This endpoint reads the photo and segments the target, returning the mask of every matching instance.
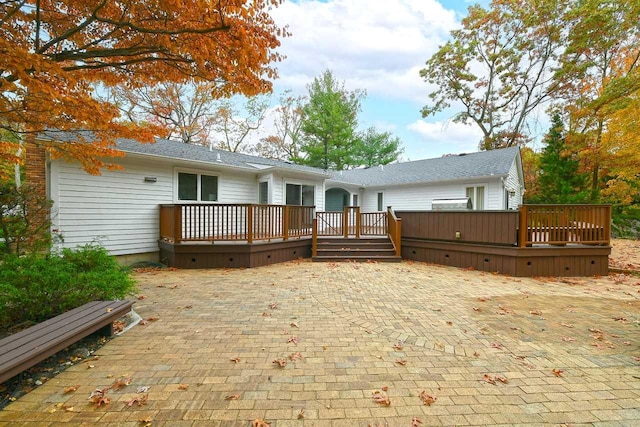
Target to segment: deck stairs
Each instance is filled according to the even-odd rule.
[[[312,262],[342,262],[346,261],[365,262],[401,262],[401,257],[396,255],[393,244],[388,236],[384,237],[356,238],[326,237],[318,237],[317,250],[317,255],[312,258]]]

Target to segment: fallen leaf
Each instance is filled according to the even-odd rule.
[[[303,358],[300,352],[296,352],[291,354],[290,353],[289,358],[292,362],[293,361],[299,360]]]
[[[506,377],[498,375],[497,375],[493,378],[498,381],[504,384],[506,384],[508,383],[508,379]]]
[[[278,309],[278,303],[271,303],[269,306],[270,309],[275,310],[273,309]]]
[[[407,364],[407,360],[405,359],[398,359],[394,362],[397,364],[404,366]]]
[[[531,310],[530,309],[529,314],[540,316],[542,315],[542,312],[539,310]]]
[[[302,409],[298,412],[297,417],[299,419],[304,419],[305,416],[304,409]]]
[[[558,369],[554,368],[552,371],[556,377],[562,377],[562,373],[565,371]]]
[[[235,358],[232,358],[229,360],[235,363],[239,363],[240,362],[240,358],[238,357],[233,357]]]
[[[110,399],[105,396],[110,387],[107,387],[103,389],[96,389],[90,394],[89,399],[93,404],[95,408],[99,408],[99,407],[108,405],[110,403]]]
[[[481,356],[480,355],[477,351],[473,353],[473,356],[477,358],[477,357]]]
[[[275,359],[271,362],[274,364],[276,364],[280,367],[283,368],[285,367],[287,363],[286,359],[282,358],[277,358],[279,359]]]
[[[478,312],[482,310],[478,307],[473,307],[472,310]]]
[[[65,388],[64,390],[64,394],[68,394],[77,391],[80,386],[81,385],[76,385],[74,386],[70,386]]]
[[[395,343],[393,347],[394,349],[399,351],[403,350],[403,345],[400,343]]]
[[[252,424],[250,425],[253,427],[270,427],[270,423],[258,418],[258,419],[253,420]]]
[[[154,322],[158,320],[159,318],[156,316],[151,316],[145,319],[147,320],[145,321],[150,322]]]
[[[126,402],[126,405],[129,407],[136,405],[140,407],[147,404],[148,398],[148,393],[144,395],[139,397],[135,397]]]
[[[189,384],[179,384],[178,389],[179,390],[185,391],[189,389]]]
[[[389,396],[379,391],[375,391],[372,396],[372,399],[377,403],[386,406],[390,406],[391,402]]]
[[[501,343],[497,342],[491,342],[490,345],[492,348],[501,349],[503,348],[503,345]]]
[[[287,343],[294,343],[296,346],[299,342],[299,340],[297,336],[293,336],[288,339]]]
[[[113,383],[110,388],[114,390],[120,390],[125,387],[131,383],[131,378],[120,378]]]
[[[290,328],[291,327],[299,328],[298,324],[294,322],[291,322],[290,324]]]
[[[561,325],[562,326],[569,328],[574,328],[574,325],[570,324],[569,324],[562,322]]]
[[[419,395],[420,400],[424,403],[422,404],[429,406],[437,400],[437,396],[428,394],[424,389]]]
[[[109,313],[113,311],[113,308],[109,307],[110,308],[106,308],[106,312]]]
[[[270,313],[264,312],[262,314],[263,317],[270,317],[271,315]]]
[[[150,386],[141,386],[137,388],[136,393],[140,394],[141,393],[147,393],[150,388]]]
[[[489,383],[493,385],[496,385],[496,381],[489,375],[488,374],[484,374],[483,378],[485,382]]]
[[[562,341],[567,342],[574,342],[575,340],[574,338],[570,337],[561,337]]]
[[[142,418],[143,417],[138,418],[138,422],[145,425],[143,426],[146,427],[151,427],[151,416],[146,416],[148,417]]]
[[[138,298],[136,299],[140,300],[144,300],[146,298],[145,295],[140,295],[136,297]]]
[[[422,421],[416,417],[413,417],[411,427],[420,427],[422,425]]]
[[[240,398],[240,394],[233,394],[231,395],[227,395],[225,398],[225,400],[238,400]]]

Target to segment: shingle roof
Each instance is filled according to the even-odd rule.
[[[334,181],[366,187],[373,186],[385,186],[418,183],[441,182],[461,179],[494,176],[506,176],[519,153],[519,147],[506,148],[466,154],[452,155],[439,158],[421,160],[384,165],[383,167],[373,167],[365,169],[356,169],[339,172],[332,172]]]
[[[329,175],[324,170],[308,166],[300,165],[278,160],[268,159],[261,157],[227,151],[198,145],[180,143],[164,139],[157,139],[155,143],[151,144],[143,144],[133,140],[117,140],[117,148],[125,152],[132,153],[159,156],[178,159],[189,160],[214,164],[239,167],[244,168],[252,168],[256,170],[268,169],[272,167],[313,174]]]

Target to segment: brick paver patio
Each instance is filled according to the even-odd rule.
[[[581,279],[522,279],[410,262],[398,264],[331,264],[296,262],[249,270],[167,271],[138,274],[141,298],[134,308],[147,322],[124,333],[98,351],[98,359],[75,365],[0,412],[0,426],[113,425],[141,426],[144,419],[154,426],[249,426],[254,419],[265,419],[272,427],[312,426],[543,425],[591,425],[624,426],[640,425],[640,278],[627,276]],[[112,403],[96,409],[87,400],[93,389],[106,387],[121,377],[132,379],[126,387],[106,393]],[[145,406],[127,406],[127,401],[149,395]],[[424,405],[419,395],[424,391],[437,399],[430,405]],[[389,396],[390,406],[375,403],[373,395]],[[276,359],[287,359],[283,369],[271,362]],[[65,394],[65,387],[80,385],[77,391]],[[149,387],[147,392],[135,393],[141,387]],[[297,352],[302,359],[289,360]]]

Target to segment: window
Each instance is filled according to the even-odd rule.
[[[384,193],[380,192],[378,193],[377,194],[377,210],[379,211],[383,211],[383,194]]]
[[[258,202],[260,204],[268,204],[269,202],[268,185],[268,181],[264,181],[259,183],[259,187]]]
[[[357,194],[353,194],[352,199],[352,206],[358,206],[358,196]]]
[[[472,207],[475,210],[485,210],[485,186],[479,186],[477,187],[466,187],[466,196],[471,199]]]
[[[290,184],[286,184],[286,205],[292,205],[315,206],[315,186],[309,185]]]
[[[178,175],[178,200],[183,201],[201,201],[214,202],[218,200],[218,177],[214,176],[191,173],[184,173],[180,172]]]

